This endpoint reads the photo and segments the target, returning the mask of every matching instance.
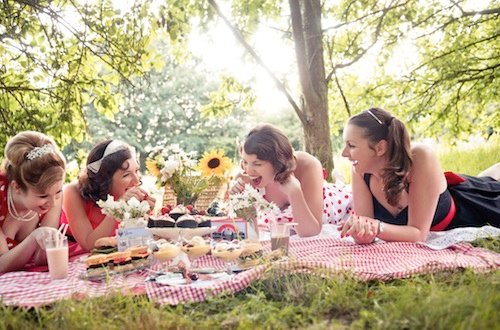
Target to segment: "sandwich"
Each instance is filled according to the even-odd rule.
[[[86,272],[88,277],[98,277],[106,275],[109,271],[108,265],[109,261],[109,254],[94,254],[86,258],[85,262],[86,268]]]
[[[150,263],[149,262],[148,258],[150,254],[148,250],[148,246],[136,246],[128,248],[125,252],[130,252],[131,262],[135,269],[141,268],[148,265]]]
[[[115,237],[103,237],[98,239],[97,239],[95,243],[94,244],[94,249],[92,249],[91,254],[109,254],[117,251],[117,242]]]
[[[241,245],[242,251],[237,261],[238,266],[242,269],[253,267],[261,263],[263,255],[263,246],[259,242],[255,241],[242,241]]]
[[[132,270],[135,268],[132,262],[131,252],[129,251],[124,251],[120,252],[115,252],[108,255],[108,257],[111,262],[112,268],[114,272],[118,273],[127,271]]]

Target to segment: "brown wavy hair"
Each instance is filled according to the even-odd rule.
[[[280,130],[276,127],[270,124],[259,124],[248,133],[243,144],[243,149],[246,154],[255,154],[259,160],[268,161],[272,164],[275,171],[275,180],[280,183],[285,183],[296,168],[296,160],[293,148],[287,136]]]
[[[83,169],[78,178],[80,194],[86,200],[91,200],[95,201],[102,200],[106,200],[111,188],[113,176],[117,170],[121,169],[126,170],[123,166],[125,161],[133,156],[130,147],[125,149],[121,149],[113,153],[106,156],[102,162],[98,172],[94,173],[88,170],[87,166]],[[106,148],[113,140],[112,139],[101,142],[92,148],[88,156],[87,161],[87,165],[102,158]],[[124,145],[128,146],[125,142]]]
[[[385,110],[380,108],[372,108],[356,115],[350,118],[348,123],[355,125],[363,129],[364,133],[364,137],[370,141],[370,145],[373,146],[381,140],[386,140],[388,144],[388,150],[389,160],[386,167],[382,170],[382,178],[385,195],[389,204],[393,206],[398,206],[400,197],[403,190],[408,191],[409,185],[408,175],[412,165],[411,148],[409,134],[404,124]],[[374,115],[373,117],[370,112]]]
[[[4,153],[4,159],[2,165],[2,170],[5,174],[9,182],[14,181],[18,184],[21,190],[26,191],[31,188],[40,193],[44,193],[52,185],[64,179],[65,175],[65,168],[66,164],[65,159],[53,139],[42,133],[33,131],[24,131],[11,138],[6,145]],[[45,146],[46,145],[51,146],[53,150],[45,153],[33,159],[28,159],[28,154],[36,148]]]

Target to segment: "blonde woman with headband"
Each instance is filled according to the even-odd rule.
[[[57,229],[62,205],[62,194],[65,172],[65,160],[52,139],[42,133],[30,131],[26,131],[18,134],[9,140],[5,148],[4,157],[0,174],[0,273],[22,269],[37,265],[46,265],[46,257],[44,243],[45,238],[54,238],[61,235]]]
[[[84,251],[90,251],[94,246],[96,240],[102,237],[114,236],[119,223],[115,218],[103,214],[96,202],[100,200],[106,200],[108,194],[117,199],[128,200],[133,197],[141,201],[146,200],[153,209],[155,201],[146,191],[139,187],[141,176],[139,172],[139,165],[136,159],[135,153],[129,145],[119,140],[108,140],[98,144],[90,151],[85,169],[80,173],[78,180],[67,185],[64,190],[63,216],[61,222],[69,224],[68,239],[76,241]],[[73,254],[75,249],[72,246]]]
[[[385,110],[373,107],[350,118],[344,130],[345,147],[342,154],[352,162],[352,184],[355,215],[351,216],[340,228],[342,236],[351,236],[359,243],[370,243],[377,237],[387,241],[405,241],[410,242],[425,241],[429,231],[441,231],[461,227],[477,227],[489,224],[500,228],[500,168],[498,163],[476,176],[443,172],[437,157],[431,149],[423,145],[411,145],[408,132],[404,124]]]

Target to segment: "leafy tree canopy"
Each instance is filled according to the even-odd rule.
[[[499,38],[498,25],[500,10],[497,1],[484,2],[479,10],[477,2],[469,0],[432,1],[405,0],[378,1],[343,0],[339,1],[323,1],[322,6],[323,36],[332,134],[337,135],[348,117],[371,106],[385,107],[407,122],[417,136],[441,136],[466,138],[470,135],[499,129],[498,94]],[[238,0],[227,1],[221,0],[215,2],[231,6],[232,24],[252,43],[252,33],[260,23],[272,25],[274,29],[283,31],[283,38],[288,38],[293,45],[290,22],[288,1]],[[368,71],[373,71],[370,80],[365,80],[367,59],[372,65]],[[296,86],[286,86],[296,95]],[[394,63],[405,64],[398,67]]]
[[[57,1],[3,0],[0,5],[0,145],[4,145],[7,139],[21,130],[31,129],[49,133],[63,146],[72,138],[82,140],[86,131],[86,125],[82,110],[84,104],[92,104],[98,112],[110,117],[118,109],[122,96],[112,91],[122,81],[130,83],[133,77],[142,75],[152,67],[160,68],[161,61],[150,45],[159,31],[159,21],[151,13],[149,1],[136,1],[126,10],[117,10],[109,0],[80,3],[73,1]]]

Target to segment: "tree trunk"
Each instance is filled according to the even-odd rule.
[[[324,65],[321,20],[321,5],[320,0],[289,0],[292,22],[292,28],[301,89],[301,113],[297,113],[302,123],[304,134],[306,151],[317,157],[327,171],[330,180],[333,168],[333,155],[330,134],[327,94],[327,86]]]

